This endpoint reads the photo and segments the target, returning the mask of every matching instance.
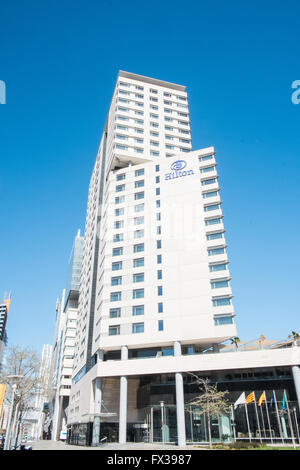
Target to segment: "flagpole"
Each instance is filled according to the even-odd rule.
[[[249,440],[251,443],[251,433],[249,423],[248,414],[247,407],[247,403],[245,403],[245,407],[246,417],[248,429],[249,436]]]
[[[266,410],[267,418],[269,427],[271,442],[273,444],[272,432],[270,420],[267,401],[265,390],[264,392],[265,394]]]
[[[263,399],[260,405],[259,404],[259,401],[258,403],[259,407],[260,406],[261,415],[263,427],[264,436],[266,439],[266,434],[265,423],[263,415],[262,406],[263,402],[266,398],[265,396],[265,392],[263,392]]]
[[[298,440],[299,445],[300,443],[299,429],[298,427],[297,416],[296,409],[295,407],[293,408],[295,420],[297,432]]]
[[[275,400],[275,405],[277,416],[278,423],[280,435],[283,443],[284,443],[284,439],[282,429],[280,420],[278,410],[277,402],[277,398],[275,392],[275,390],[273,390],[273,392]]]
[[[255,392],[253,392],[254,400],[255,409],[257,421],[259,433],[260,442],[262,443],[261,432],[260,426],[258,413],[257,408],[255,394]]]
[[[293,429],[290,413],[289,408],[287,394],[285,389],[284,392],[284,396],[285,394],[287,408],[288,414],[288,418],[291,431],[291,436],[293,444],[293,447],[296,448],[295,442]]]

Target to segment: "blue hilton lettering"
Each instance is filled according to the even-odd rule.
[[[187,165],[186,161],[182,160],[178,160],[174,162],[173,162],[170,168],[171,168],[172,171],[170,173],[166,173],[165,176],[165,180],[168,180],[186,176],[194,174],[193,170],[183,170]]]

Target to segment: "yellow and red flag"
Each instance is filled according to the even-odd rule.
[[[265,392],[263,392],[258,401],[258,406],[261,406],[263,401],[267,401],[266,400]]]
[[[254,402],[254,392],[251,392],[246,398],[245,402],[248,403]]]
[[[4,384],[0,384],[0,407],[3,403],[6,389],[6,387]]]

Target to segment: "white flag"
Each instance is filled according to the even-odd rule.
[[[246,402],[245,392],[244,391],[236,401],[234,404],[234,409],[236,409],[238,405],[245,404]]]

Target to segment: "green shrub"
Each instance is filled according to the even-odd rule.
[[[248,449],[259,448],[260,446],[261,445],[257,442],[250,442],[242,441],[238,441],[228,446],[231,449],[239,450]]]

